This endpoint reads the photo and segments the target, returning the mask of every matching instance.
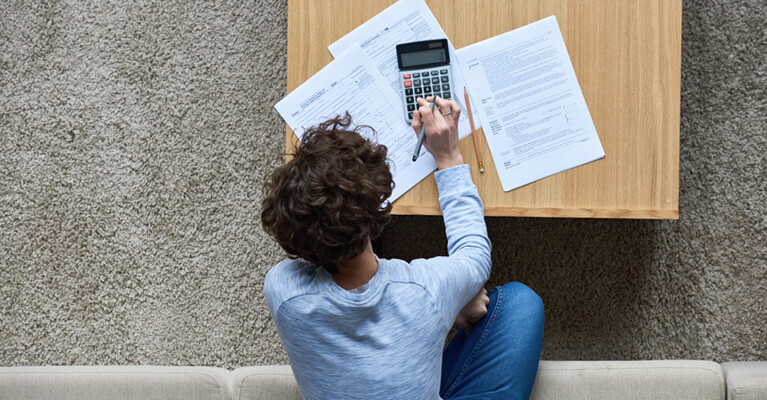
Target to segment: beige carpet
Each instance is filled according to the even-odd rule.
[[[79,364],[146,364],[236,366],[287,362],[262,297],[263,276],[283,253],[261,230],[259,220],[262,176],[283,160],[284,124],[271,106],[285,94],[286,3],[262,1],[10,1],[0,3],[0,365]],[[639,221],[487,218],[495,257],[491,284],[518,279],[539,291],[546,305],[547,316],[544,359],[658,359],[767,360],[767,84],[767,5],[762,1],[684,1],[681,127],[680,217],[679,221]],[[439,217],[396,217],[382,238],[382,256],[408,258],[445,254],[445,239]],[[425,247],[412,245],[423,235],[434,238]]]

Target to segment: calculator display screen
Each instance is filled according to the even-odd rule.
[[[446,59],[446,49],[443,48],[437,49],[406,53],[400,53],[401,60],[400,60],[402,68],[407,68],[427,64],[445,63]]]

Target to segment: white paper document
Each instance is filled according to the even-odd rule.
[[[396,45],[401,43],[448,38],[426,4],[423,0],[400,0],[329,46],[330,53],[336,58],[351,47],[359,47],[383,76],[397,96],[399,107],[403,107],[401,99],[399,72],[396,54]],[[459,137],[463,138],[471,133],[464,97],[465,80],[456,57],[456,51],[448,39],[450,62],[454,82],[453,99],[461,105],[463,112],[459,120]],[[481,127],[476,111],[472,108],[474,112],[474,121],[476,130]],[[408,124],[401,115],[402,124]]]
[[[375,129],[376,133],[371,135],[368,129],[360,132],[377,143],[385,145],[388,149],[389,164],[395,186],[389,201],[394,201],[437,168],[434,158],[422,147],[418,161],[412,162],[412,156],[417,142],[415,133],[409,125],[402,123],[401,102],[359,47],[352,47],[317,73],[275,105],[276,109],[300,139],[306,130],[338,115],[350,114],[354,125],[367,125]]]
[[[551,16],[542,20],[458,50],[458,57],[476,108],[483,123],[485,135],[504,190],[508,191],[554,174],[604,157],[604,152],[576,77],[555,17]]]

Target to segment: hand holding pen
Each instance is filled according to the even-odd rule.
[[[460,152],[457,127],[461,111],[459,104],[453,100],[447,100],[436,96],[425,99],[418,98],[419,108],[414,113],[411,125],[418,136],[420,141],[433,156],[440,170],[464,163]],[[413,155],[415,160],[420,152],[420,144]]]

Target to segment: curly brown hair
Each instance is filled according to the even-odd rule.
[[[393,181],[387,161],[387,147],[374,143],[359,134],[362,128],[374,130],[367,126],[360,126],[350,129],[352,117],[347,113],[306,130],[299,146],[288,163],[275,169],[265,184],[261,218],[265,231],[274,237],[291,258],[302,258],[326,269],[332,274],[338,272],[338,266],[362,253],[370,240],[379,236],[390,220],[391,205],[387,200],[392,193]]]

